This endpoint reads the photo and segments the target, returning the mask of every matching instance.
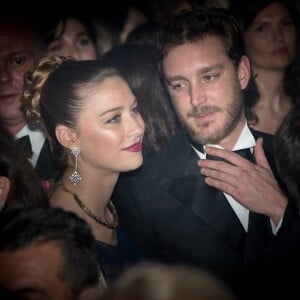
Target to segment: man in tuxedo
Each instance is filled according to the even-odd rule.
[[[35,60],[44,53],[42,44],[39,41],[38,37],[30,23],[25,19],[9,17],[0,17],[0,119],[3,124],[20,142],[24,150],[26,155],[39,174],[44,179],[50,179],[56,176],[57,170],[51,154],[49,144],[43,132],[38,124],[28,124],[21,102],[21,98],[24,84],[24,76],[31,68]]]
[[[271,136],[255,131],[248,127],[244,112],[243,91],[247,88],[251,75],[249,60],[245,53],[242,34],[236,21],[223,10],[199,10],[180,13],[161,29],[159,43],[161,54],[161,67],[174,107],[184,128],[170,142],[168,146],[146,161],[141,169],[133,174],[127,174],[120,179],[114,194],[114,201],[120,216],[120,223],[124,226],[140,248],[153,260],[171,263],[185,263],[207,270],[218,276],[232,288],[240,298],[246,298],[257,291],[251,281],[251,275],[259,269],[265,252],[273,242],[282,226],[287,227],[285,218],[290,208],[287,199],[273,176],[272,169],[276,177]],[[217,155],[224,161],[215,161]]]

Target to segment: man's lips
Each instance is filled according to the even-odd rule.
[[[0,101],[8,101],[13,100],[19,97],[19,95],[17,94],[8,94],[4,95],[0,95]]]
[[[275,49],[270,53],[275,54],[284,54],[288,52],[287,47],[280,47]]]
[[[197,121],[204,122],[212,119],[210,118],[213,118],[214,112],[206,112],[208,113],[203,113],[199,114],[194,117]]]
[[[136,143],[128,147],[121,149],[125,151],[136,152],[140,152],[142,149],[142,144],[143,143],[139,142],[137,143]]]

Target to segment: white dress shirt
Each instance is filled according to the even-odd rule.
[[[45,141],[45,135],[41,129],[36,123],[34,126],[30,126],[26,125],[15,135],[16,139],[18,139],[24,136],[29,135],[30,140],[32,148],[33,154],[31,158],[29,160],[33,166],[34,167],[35,167],[38,160],[39,155]]]
[[[232,150],[233,151],[248,148],[250,148],[250,150],[253,154],[253,147],[254,147],[256,143],[255,139],[250,130],[247,124],[246,123],[237,141]],[[225,196],[234,211],[239,219],[242,225],[246,232],[247,232],[248,228],[249,216],[249,210],[242,205],[232,197],[228,194],[224,193]],[[270,220],[272,228],[273,234],[276,234],[282,222],[282,219],[277,226]],[[198,155],[201,159],[205,159],[206,157],[206,153],[202,153],[192,146]],[[204,149],[205,151],[205,146],[210,146],[220,148],[224,148],[218,145],[213,145],[209,144],[211,145],[204,145]]]

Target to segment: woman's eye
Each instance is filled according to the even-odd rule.
[[[293,24],[292,20],[288,19],[286,19],[282,21],[282,25],[285,26],[292,26]]]
[[[107,123],[117,123],[121,121],[121,115],[117,115],[113,117],[108,120]]]
[[[255,27],[254,31],[257,32],[263,32],[266,28],[267,26],[263,24],[261,25],[260,25],[256,27]]]
[[[132,108],[132,112],[136,114],[136,113],[140,113],[139,112],[138,106],[136,106]]]
[[[81,46],[86,46],[91,44],[91,40],[88,38],[83,38],[79,40],[78,39],[78,44]]]
[[[62,45],[60,44],[52,44],[54,45],[50,45],[49,48],[49,52],[57,52],[61,50],[62,49]]]

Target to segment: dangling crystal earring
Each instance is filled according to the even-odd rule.
[[[69,178],[70,180],[73,184],[75,186],[80,182],[81,178],[77,170],[78,170],[78,156],[80,153],[80,149],[77,147],[73,147],[73,150],[72,148],[71,153],[74,157],[74,162],[75,160],[74,167],[74,171],[70,177]]]

